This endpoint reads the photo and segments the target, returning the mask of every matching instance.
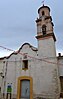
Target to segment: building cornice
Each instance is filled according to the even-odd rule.
[[[28,43],[24,43],[19,49],[20,50],[15,51],[8,56],[5,57],[1,57],[0,60],[7,59],[11,57],[12,55],[16,55],[21,52],[19,51],[24,47],[22,46],[27,45],[34,51],[38,51],[38,49],[37,48],[33,46]]]
[[[47,37],[51,37],[52,36],[54,40],[55,41],[56,41],[56,37],[55,37],[54,33],[48,33],[50,34],[40,35],[36,36],[37,39],[41,39],[42,37],[42,39]]]

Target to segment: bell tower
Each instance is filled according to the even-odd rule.
[[[38,58],[42,60],[39,62],[39,65],[37,64],[39,67],[41,71],[41,72],[37,74],[39,75],[40,73],[41,77],[41,87],[40,87],[42,95],[44,98],[45,99],[59,99],[60,93],[60,88],[59,79],[59,75],[57,63],[56,51],[55,44],[56,39],[54,34],[53,27],[54,25],[52,21],[52,17],[50,15],[50,8],[47,6],[43,6],[45,5],[41,6],[38,10],[39,17],[38,17],[36,21],[37,27],[37,36],[36,36],[38,43]]]
[[[53,22],[52,22],[52,17],[50,16],[50,8],[48,6],[45,6],[44,5],[38,9],[38,10],[39,17],[37,18],[36,23],[37,24],[37,35],[36,37],[38,41],[38,52],[40,55],[43,55],[43,58],[44,56],[46,57],[50,55],[51,56],[52,55],[53,58],[53,53],[51,53],[52,49],[54,51],[54,54],[55,54],[55,44],[54,44],[56,40],[55,36],[53,31],[53,26],[54,26]],[[44,54],[44,51],[47,52]],[[49,55],[47,53],[49,53]],[[52,43],[53,43],[53,44]],[[50,50],[50,51],[49,51]],[[44,55],[43,54],[44,54]],[[55,56],[55,55],[54,56]]]

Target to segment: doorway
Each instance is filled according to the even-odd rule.
[[[33,96],[33,82],[32,77],[24,76],[18,78],[18,82],[17,95],[17,99],[34,99],[32,98]]]
[[[30,99],[30,80],[22,80],[21,83],[21,94],[20,98],[23,99]]]

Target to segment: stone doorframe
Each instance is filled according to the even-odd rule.
[[[22,76],[18,78],[18,82],[17,89],[17,99],[20,99],[20,95],[21,91],[20,93],[21,87],[21,81],[24,80],[29,80],[30,82],[30,99],[33,99],[33,81],[32,77],[26,76]]]

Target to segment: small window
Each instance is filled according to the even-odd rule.
[[[45,12],[43,10],[42,13],[43,17],[45,14]]]
[[[28,60],[23,60],[23,65],[22,69],[24,69],[24,70],[28,69]]]
[[[46,25],[43,25],[42,28],[42,32],[44,36],[46,33]]]

